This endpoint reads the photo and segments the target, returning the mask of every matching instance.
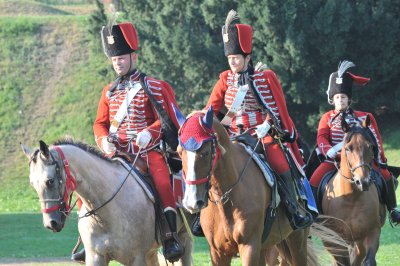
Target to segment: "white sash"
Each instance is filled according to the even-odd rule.
[[[221,122],[222,124],[226,126],[230,126],[231,123],[233,118],[240,109],[243,102],[246,94],[249,89],[249,87],[246,83],[246,85],[241,86],[240,85],[235,98],[230,108],[226,114]]]
[[[109,131],[110,134],[115,134],[117,131],[120,125],[126,116],[128,110],[128,106],[140,89],[142,88],[140,82],[136,82],[133,86],[127,93],[125,98],[120,106],[120,107],[111,123]]]

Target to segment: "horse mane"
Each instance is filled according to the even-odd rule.
[[[75,140],[71,137],[67,137],[69,136],[58,139],[52,144],[55,145],[71,145],[81,149],[101,159],[105,160],[109,162],[113,162],[114,161],[104,155],[100,150],[93,146],[88,144],[81,141]]]

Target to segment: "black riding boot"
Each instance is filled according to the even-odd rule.
[[[317,206],[318,210],[320,214],[322,213],[322,209],[321,211],[318,195],[318,187],[313,187],[315,186],[310,185],[313,195],[315,202]]]
[[[176,214],[173,210],[169,210],[164,212],[165,216],[171,232],[166,234],[166,238],[164,241],[164,251],[163,249],[164,256],[168,261],[172,263],[179,260],[184,254],[184,248],[181,243],[178,242],[177,235]]]
[[[387,189],[386,197],[385,199],[387,208],[389,212],[389,218],[390,222],[395,224],[396,225],[400,223],[400,211],[396,209],[397,205],[396,201],[395,188],[393,177],[392,178],[386,181],[386,185]]]
[[[80,244],[82,244],[81,238],[79,235],[78,240],[78,241],[74,248],[72,252],[71,259],[72,260],[81,263],[85,264],[85,249],[83,248],[79,251],[77,253],[78,247],[79,249]]]
[[[290,170],[280,175],[285,184],[289,194],[286,200],[290,206],[288,209],[292,209],[293,210],[288,210],[290,214],[292,219],[291,223],[293,228],[296,229],[301,229],[307,227],[308,227],[313,223],[313,219],[311,213],[307,212],[304,208],[305,214],[305,215],[301,214],[298,209],[297,206],[298,204],[297,199],[297,195],[293,182],[294,182],[292,178]]]
[[[201,226],[200,221],[200,212],[195,214],[195,217],[192,223],[191,229],[194,236],[200,237],[204,237],[204,233]]]

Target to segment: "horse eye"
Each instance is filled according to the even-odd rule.
[[[48,179],[50,180],[46,181],[46,185],[48,186],[52,186],[54,183],[54,178],[52,179]]]

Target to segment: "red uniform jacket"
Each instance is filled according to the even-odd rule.
[[[317,142],[319,149],[325,157],[327,152],[330,148],[343,140],[345,134],[341,127],[342,115],[337,116],[338,111],[332,110],[323,115],[320,120],[317,135]],[[374,136],[378,145],[378,163],[382,165],[386,164],[387,160],[385,156],[382,144],[382,140],[380,135],[376,121],[372,114],[370,113],[358,111],[354,111],[355,117],[350,114],[346,116],[346,120],[349,124],[356,123],[360,124],[366,117],[368,114],[371,121],[370,129]]]
[[[128,152],[133,153],[137,152],[138,148],[135,143],[137,133],[147,129],[151,134],[152,138],[148,148],[158,145],[162,137],[161,131],[161,125],[157,113],[144,89],[142,87],[129,104],[127,114],[119,127],[117,133],[117,140],[115,143],[118,149],[122,149]],[[97,115],[93,127],[96,142],[101,149],[102,147],[102,138],[109,136],[110,123],[114,118],[122,103],[125,99],[129,86],[139,81],[139,72],[136,72],[130,76],[130,80],[126,80],[120,83],[118,87],[109,95],[108,91],[112,84],[108,84],[103,90],[98,106]],[[179,127],[172,105],[173,104],[178,108],[176,101],[174,92],[167,82],[148,77],[144,78],[149,89],[153,96],[164,108],[174,124]]]
[[[268,116],[265,109],[268,108],[271,113],[273,113],[278,120],[282,129],[288,132],[292,136],[297,136],[296,129],[292,120],[289,116],[284,95],[279,81],[275,73],[271,70],[267,70],[262,72],[255,71],[253,78],[255,88],[263,102],[263,107],[259,104],[251,89],[247,91],[245,98],[242,104],[242,109],[233,119],[230,128],[231,133],[239,132],[237,126],[240,123],[245,131],[248,128],[261,124]],[[206,107],[212,105],[215,114],[219,113],[223,106],[230,108],[238,90],[238,79],[239,75],[229,70],[221,73],[217,82],[214,87]],[[304,165],[302,158],[297,146],[296,142],[286,144],[294,154],[297,161],[300,165]]]

